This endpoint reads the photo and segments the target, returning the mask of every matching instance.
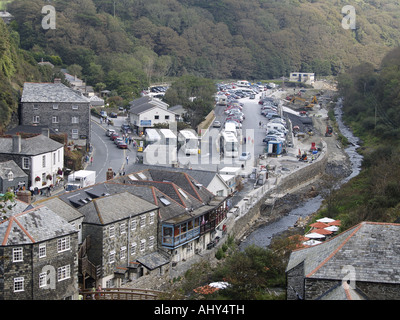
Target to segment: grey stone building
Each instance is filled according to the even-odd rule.
[[[95,284],[100,284],[104,287],[119,287],[123,283],[141,276],[145,273],[139,261],[148,259],[152,256],[158,257],[157,248],[157,232],[158,206],[143,199],[127,191],[119,190],[109,191],[105,183],[103,183],[58,196],[61,200],[78,210],[84,217],[82,228],[83,243],[79,254],[83,287],[88,288]]]
[[[90,142],[91,132],[90,109],[90,103],[89,99],[79,92],[68,87],[61,83],[27,83],[24,84],[21,100],[21,114],[20,125],[45,125],[57,132],[67,134],[68,140],[80,145],[86,145]]]
[[[294,251],[291,254],[286,271],[287,279],[287,299],[324,300],[400,300],[400,273],[399,269],[400,261],[400,224],[386,223],[363,222],[333,238],[318,245]]]
[[[0,193],[4,193],[9,191],[12,192],[21,188],[24,187],[28,188],[28,175],[12,160],[7,161],[0,163]]]
[[[7,212],[8,219],[3,217],[0,223],[0,236],[1,240],[0,251],[1,258],[0,265],[0,300],[51,300],[78,299],[77,249],[78,251],[77,230],[67,222],[45,206],[34,207],[17,200],[15,206]]]

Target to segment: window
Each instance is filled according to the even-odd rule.
[[[53,165],[57,164],[56,163],[56,153],[53,153]]]
[[[154,244],[154,236],[150,236],[149,239],[149,244],[148,246],[151,250],[153,248]]]
[[[14,278],[14,292],[19,292],[24,291],[24,278],[22,277],[16,277],[18,278]]]
[[[137,244],[135,242],[131,244],[131,250],[130,254],[133,255],[136,253]]]
[[[66,266],[59,267],[57,270],[57,277],[58,281],[62,281],[70,278],[70,265],[64,265]]]
[[[78,139],[79,135],[78,137],[78,129],[72,129],[72,139]]]
[[[144,239],[142,239],[140,243],[140,250],[142,253],[145,249],[146,240]]]
[[[60,162],[60,150],[58,150],[57,153],[58,162]]]
[[[121,223],[120,228],[120,234],[125,234],[126,232],[126,224],[125,223]]]
[[[132,232],[134,230],[136,230],[137,221],[136,220],[132,220],[131,223],[131,228]]]
[[[165,115],[165,120],[168,120],[169,119],[169,115]]]
[[[79,117],[77,116],[72,116],[71,120],[72,118],[72,121],[73,124],[78,124],[79,122]]]
[[[59,117],[57,116],[52,116],[52,123],[54,124],[59,123]]]
[[[7,176],[8,177],[8,181],[13,181],[13,173],[14,172],[10,171]]]
[[[58,110],[58,104],[53,104],[53,110]]]
[[[120,248],[120,260],[122,260],[126,259],[126,246],[124,246]]]
[[[36,115],[34,116],[33,117],[33,123],[39,123],[40,119],[40,117]]]
[[[46,287],[47,283],[47,273],[45,272],[43,272],[39,274],[39,288],[41,288]]]
[[[79,106],[78,108],[78,105],[72,105],[72,110],[78,110]]]
[[[25,169],[29,169],[29,158],[25,157],[23,157],[22,160],[22,168]]]
[[[109,237],[111,238],[115,236],[115,226],[113,225],[112,224],[109,228]]]
[[[143,215],[140,217],[140,227],[145,227],[146,217],[147,216]]]
[[[38,105],[37,104],[33,104],[33,110],[38,110]]]
[[[155,115],[154,118],[156,120],[158,120],[159,119],[159,115]]]
[[[45,182],[46,180],[45,181],[46,177],[46,173],[42,173],[42,181]]]
[[[46,244],[40,244],[39,247],[39,258],[47,257],[46,256]]]
[[[23,261],[23,250],[20,246],[19,248],[13,248],[13,262],[19,262]]]
[[[70,250],[70,237],[68,236],[57,240],[57,250],[58,252],[62,252],[65,251]]]
[[[114,263],[115,261],[115,250],[111,250],[113,251],[110,251],[109,256],[109,263]]]
[[[45,168],[46,166],[46,155],[43,155],[42,158],[42,167]]]
[[[154,222],[155,213],[153,212],[151,212],[149,216],[149,224],[153,224]]]

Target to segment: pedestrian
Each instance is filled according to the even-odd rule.
[[[129,154],[127,157],[126,155],[126,164],[128,165],[129,158]]]
[[[246,137],[244,137],[244,144],[246,144]]]
[[[261,128],[261,120],[259,123],[259,127]]]
[[[91,166],[93,163],[93,156],[91,156],[90,160]]]

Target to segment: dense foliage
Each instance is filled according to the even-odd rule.
[[[393,222],[400,218],[400,165],[399,161],[400,143],[400,102],[399,98],[400,90],[400,47],[389,52],[383,59],[381,65],[377,68],[365,63],[353,68],[347,73],[340,76],[339,81],[340,94],[344,97],[344,118],[364,143],[360,151],[364,156],[363,169],[359,175],[339,190],[333,192],[328,202],[332,204],[323,211],[323,215],[339,218],[344,222],[343,228],[347,228],[364,220],[386,222]]]
[[[115,74],[109,75],[111,71],[125,73],[121,77],[128,80],[128,84],[135,79],[140,85],[169,76],[180,76],[186,73],[209,78],[231,78],[262,79],[280,77],[292,71],[312,71],[319,75],[335,75],[353,65],[366,60],[376,65],[389,48],[399,45],[399,8],[395,0],[358,1],[354,3],[357,20],[356,30],[347,30],[342,27],[342,7],[348,3],[344,1],[318,0],[216,0],[212,1],[180,0],[58,0],[52,1],[57,13],[56,30],[45,30],[41,29],[41,7],[48,3],[43,0],[14,0],[7,9],[16,17],[14,28],[20,34],[22,48],[37,52],[37,57],[45,55],[59,56],[66,65],[76,64],[82,67],[82,71],[90,84],[105,83],[113,89],[118,89],[123,81],[115,81]]]

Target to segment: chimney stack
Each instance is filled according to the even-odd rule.
[[[61,78],[55,78],[54,81],[55,84],[61,83]]]
[[[49,138],[49,128],[42,128],[41,132],[43,133],[40,133],[48,138]]]
[[[21,190],[16,193],[17,199],[24,202],[28,204],[31,204],[31,192],[28,190]]]
[[[15,153],[20,153],[21,151],[21,136],[19,135],[13,135],[12,138],[12,152]]]

